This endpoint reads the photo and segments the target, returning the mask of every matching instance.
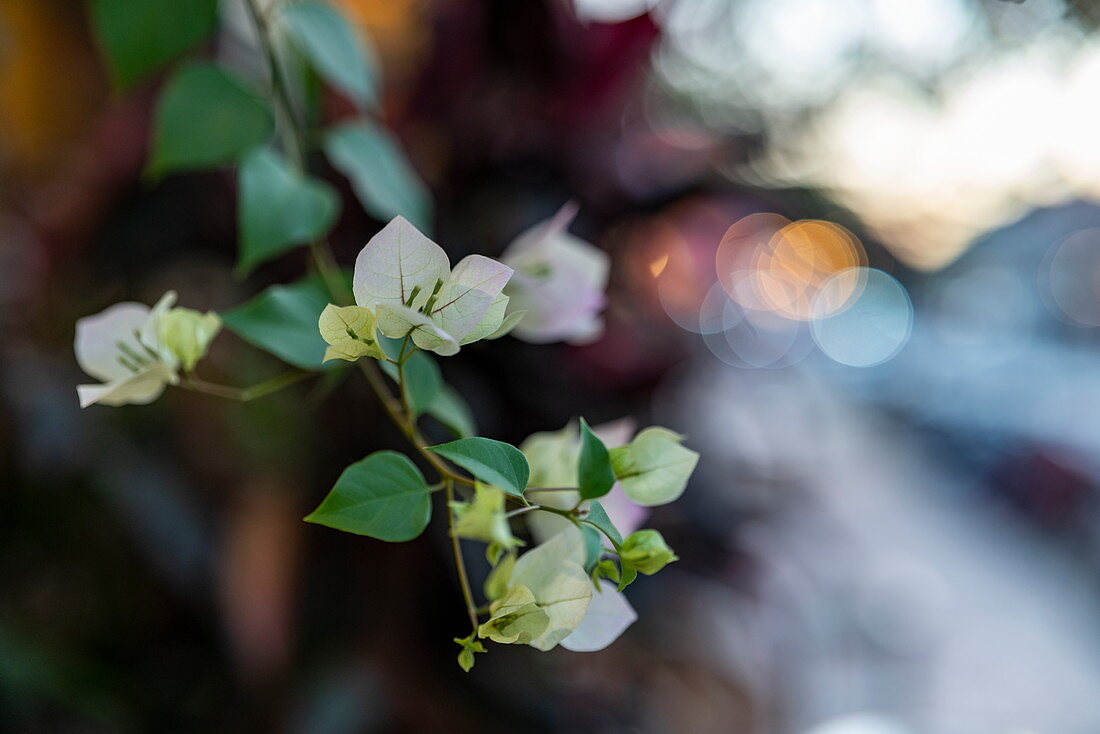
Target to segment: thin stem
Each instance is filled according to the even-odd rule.
[[[575,492],[579,489],[575,487],[552,487],[550,488],[529,488],[524,490],[524,494],[529,494],[541,492]]]
[[[471,479],[458,474],[449,468],[439,455],[429,451],[425,447],[427,443],[413,421],[412,425],[404,418],[405,411],[401,403],[392,394],[387,386],[383,376],[375,363],[368,360],[360,360],[358,363],[364,375],[392,421],[423,458],[429,463],[442,479],[448,479],[456,483],[472,486],[476,483]]]
[[[459,538],[455,533],[455,513],[452,507],[454,500],[453,482],[447,478],[444,483],[447,504],[448,530],[451,540],[452,550],[457,570],[464,601],[469,619],[474,630],[478,628],[477,610],[465,566]]]
[[[294,112],[294,108],[289,91],[289,86],[283,74],[271,41],[268,21],[259,7],[256,0],[245,0],[246,7],[256,29],[261,51],[267,63],[273,94],[284,123],[283,131],[284,143],[300,169],[305,167],[304,147],[302,141],[301,127]]]
[[[509,519],[537,510],[542,509],[542,507],[538,505],[532,505],[524,507],[512,511],[505,514],[505,518]]]
[[[265,396],[308,378],[314,376],[315,373],[302,370],[292,370],[255,385],[245,388],[239,388],[207,382],[193,375],[186,376],[179,386],[188,389],[242,402],[248,402]]]
[[[289,85],[283,73],[271,42],[268,21],[254,0],[245,0],[245,4],[256,28],[262,54],[267,62],[275,104],[283,122],[283,142],[297,167],[303,174],[307,172],[304,128],[298,120],[290,94]],[[341,305],[350,304],[353,300],[330,247],[326,241],[317,238],[309,244],[310,253],[315,266],[332,298]]]

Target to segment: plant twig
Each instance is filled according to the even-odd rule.
[[[543,488],[529,488],[524,490],[524,494],[529,494],[541,492],[568,492],[566,491],[575,492],[579,489],[575,487],[555,487]]]
[[[478,628],[478,615],[464,561],[459,537],[454,533],[455,521],[455,515],[452,505],[454,499],[453,482],[449,479],[444,479],[444,486],[447,504],[448,530],[463,597],[469,619],[474,630]]]
[[[208,382],[193,375],[186,376],[180,383],[180,387],[228,399],[246,402],[260,398],[315,375],[313,372],[302,370],[292,370],[255,385],[245,388],[239,388]]]

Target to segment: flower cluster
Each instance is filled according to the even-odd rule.
[[[656,426],[639,431],[626,419],[592,429],[582,420],[556,431],[533,434],[517,447],[456,428],[457,441],[428,447],[417,426],[418,416],[450,401],[428,353],[449,357],[466,345],[515,331],[537,341],[555,338],[583,340],[598,331],[605,267],[585,254],[586,245],[564,233],[573,212],[568,207],[555,218],[524,233],[504,253],[509,264],[473,254],[452,265],[445,252],[404,218],[393,218],[358,254],[351,280],[355,305],[328,304],[320,311],[314,335],[296,333],[284,315],[308,308],[311,301],[290,302],[296,291],[285,289],[245,313],[262,322],[258,333],[239,312],[226,315],[228,326],[277,355],[291,357],[280,343],[322,339],[326,350],[311,366],[317,375],[326,360],[375,360],[397,383],[397,398],[380,391],[401,429],[442,480],[430,486],[410,459],[394,451],[377,451],[346,468],[322,503],[305,520],[391,542],[415,539],[431,520],[433,491],[445,490],[448,521],[472,630],[459,643],[459,664],[468,671],[487,640],[502,644],[525,644],[544,651],[559,646],[575,651],[599,650],[611,643],[637,618],[623,591],[639,574],[650,575],[678,559],[657,530],[641,528],[650,507],[670,502],[682,495],[698,458],[676,433]],[[105,384],[78,387],[82,404],[150,403],[170,384],[181,384],[244,400],[267,393],[268,388],[240,391],[199,381],[192,373],[222,325],[218,315],[173,307],[177,296],[170,291],[153,308],[126,302],[78,322],[76,347],[79,364]],[[459,541],[484,543],[488,567],[481,606],[468,583]],[[422,379],[409,381],[406,373],[418,370]]]

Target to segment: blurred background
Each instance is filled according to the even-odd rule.
[[[466,628],[442,527],[409,544],[386,544],[301,523],[347,463],[402,442],[361,380],[328,379],[243,406],[173,389],[151,406],[78,409],[72,341],[75,320],[125,298],[151,303],[170,286],[188,307],[222,310],[300,272],[305,258],[290,255],[243,281],[235,279],[235,176],[224,170],[150,179],[142,175],[159,77],[123,95],[112,90],[80,1],[2,0],[0,12],[0,731],[23,732],[726,732],[750,734],[1094,734],[1100,730],[1100,113],[1100,4],[1074,0],[338,0],[375,46],[385,81],[381,110],[436,200],[436,238],[454,257],[474,251],[496,256],[521,231],[574,198],[581,210],[572,230],[613,256],[606,330],[594,344],[534,346],[508,338],[443,361],[444,376],[470,400],[483,434],[514,442],[583,413],[595,424],[627,416],[681,430],[703,458],[684,499],[652,516],[682,560],[628,590],[641,619],[611,648],[591,655],[494,645],[468,676],[455,666],[453,637]],[[275,361],[223,332],[203,372],[233,385],[280,369]],[[342,175],[320,168],[346,202],[332,241],[346,264],[380,225],[357,206]],[[223,0],[219,30],[199,55],[239,63],[239,5]],[[324,114],[339,120],[349,105],[332,93]]]

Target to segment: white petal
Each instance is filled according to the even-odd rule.
[[[502,330],[504,323],[509,297],[501,293],[494,300],[479,322],[460,341],[461,346],[483,339],[490,339],[497,338],[497,332]]]
[[[471,255],[464,258],[455,266],[437,296],[431,312],[432,319],[445,331],[460,340],[476,327],[513,274],[512,268],[482,255]]]
[[[158,398],[163,392],[167,384],[176,382],[176,376],[170,368],[162,363],[156,363],[146,370],[122,379],[99,385],[81,385],[77,387],[80,404],[82,408],[98,403],[111,406],[117,406],[129,404],[147,404]]]
[[[144,326],[150,311],[148,305],[132,302],[122,302],[114,305],[95,315],[80,319],[76,324],[75,351],[77,362],[88,375],[107,382],[123,379],[134,374],[118,360],[121,354],[117,343],[122,342],[139,354],[146,354],[135,336]]]
[[[399,305],[408,303],[414,288],[420,287],[417,304],[423,303],[431,293],[437,281],[446,278],[449,268],[449,261],[445,252],[404,218],[398,215],[370,240],[357,257],[354,269],[353,288],[356,304],[373,309],[382,304]]]
[[[591,652],[604,649],[618,638],[637,618],[637,614],[624,595],[616,590],[609,582],[601,583],[601,591],[593,590],[592,598],[582,622],[570,635],[561,641],[562,647],[575,652]]]
[[[174,306],[177,299],[177,292],[169,290],[158,300],[149,313],[141,330],[141,337],[143,342],[159,352],[166,352],[160,348],[158,324],[160,319]]]
[[[502,259],[507,262],[512,258],[517,258],[529,251],[538,249],[547,240],[565,233],[577,215],[579,208],[575,201],[567,201],[552,218],[541,221],[527,229],[515,238],[502,255]]]

